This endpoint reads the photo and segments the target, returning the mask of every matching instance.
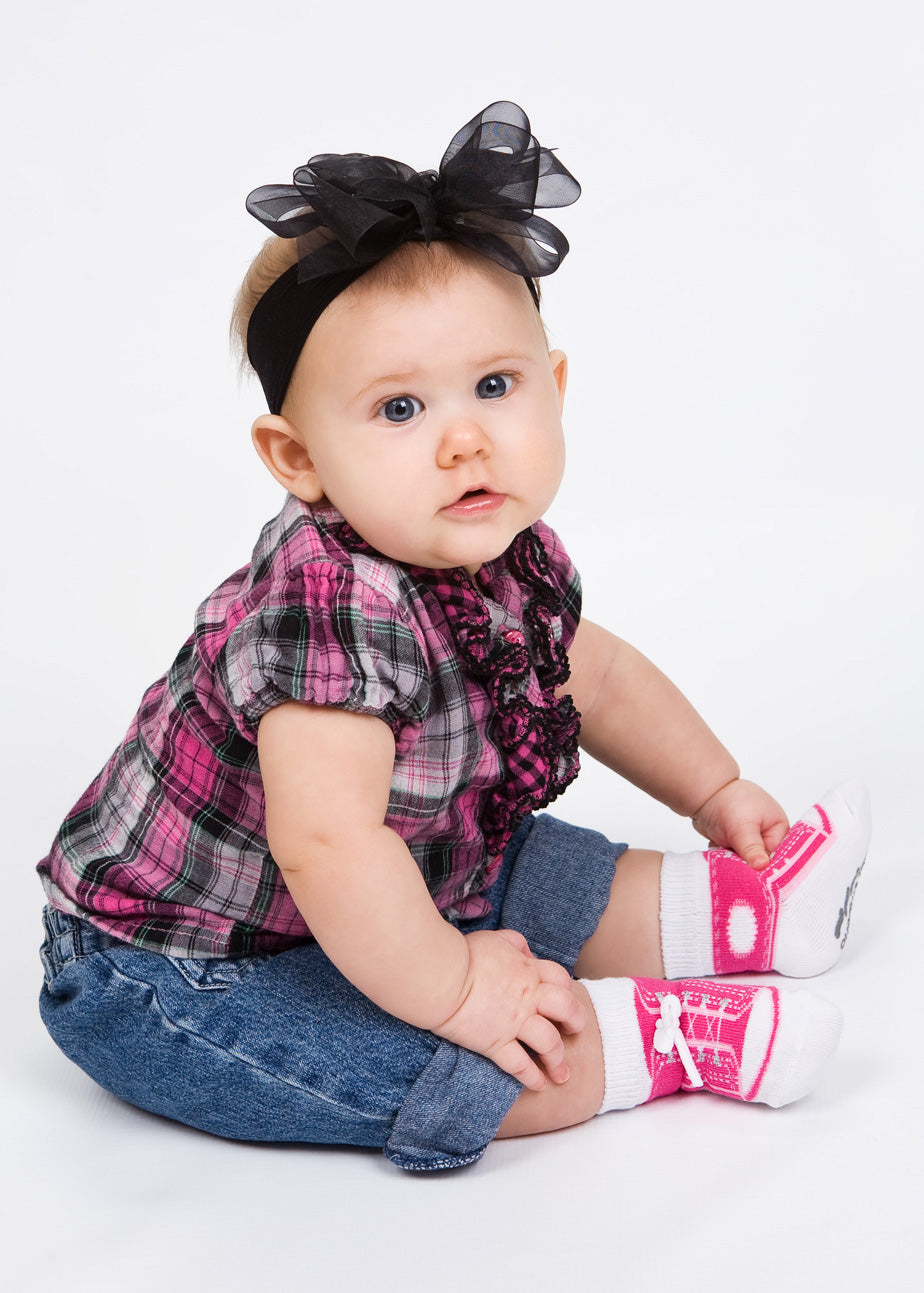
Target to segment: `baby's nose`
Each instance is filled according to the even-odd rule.
[[[461,461],[476,457],[488,457],[491,452],[491,442],[480,422],[471,418],[457,418],[448,422],[443,431],[438,450],[437,459],[439,466],[450,467]]]

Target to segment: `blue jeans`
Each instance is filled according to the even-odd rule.
[[[313,942],[278,954],[227,959],[180,959],[137,948],[61,911],[46,909],[42,957],[46,973],[39,1006],[46,1026],[60,1049],[102,1086],[128,1102],[206,1131],[242,1140],[305,1142],[379,1147],[397,1165],[416,1171],[462,1166],[480,1158],[522,1087],[490,1060],[387,1015],[350,984]],[[461,930],[512,928],[522,932],[536,956],[557,960],[571,972],[582,945],[595,929],[608,900],[616,859],[626,847],[543,814],[525,821],[506,849],[500,874],[488,895],[493,910],[478,920],[458,922]]]

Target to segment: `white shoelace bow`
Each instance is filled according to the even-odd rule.
[[[662,998],[660,1016],[656,1021],[653,1047],[660,1053],[666,1055],[676,1048],[679,1057],[691,1086],[698,1088],[703,1086],[703,1080],[693,1060],[688,1044],[680,1029],[681,1002],[676,995],[668,994]]]

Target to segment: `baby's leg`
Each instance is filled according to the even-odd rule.
[[[274,955],[232,959],[178,960],[125,944],[62,912],[46,913],[45,978],[41,996],[42,1017],[59,1048],[102,1086],[130,1103],[198,1129],[234,1139],[377,1147],[402,1168],[425,1171],[461,1166],[479,1158],[522,1088],[516,1080],[486,1059],[387,1015],[343,978],[314,943]]]
[[[577,1036],[563,1035],[565,1057],[570,1073],[569,1081],[560,1085],[548,1082],[542,1091],[523,1090],[501,1124],[496,1137],[505,1138],[561,1129],[584,1122],[600,1111],[604,1093],[604,1065],[601,1035],[593,1005],[584,984],[579,981],[575,986],[575,992],[587,1009],[588,1023]]]
[[[753,871],[731,852],[719,848],[685,855],[665,855],[661,876],[661,938],[666,977],[772,970],[793,977],[815,976],[834,966],[846,942],[854,896],[866,855],[870,833],[868,797],[864,786],[855,780],[830,792],[795,823],[761,871]]]
[[[584,944],[575,967],[575,978],[597,978],[640,975],[653,978],[664,978],[661,944],[660,913],[660,880],[663,854],[654,851],[629,849],[617,859],[609,901],[596,930]]]
[[[869,811],[865,788],[856,781],[829,793],[793,826],[763,870],[757,872],[728,850],[713,849],[681,855],[629,850],[618,859],[608,905],[594,934],[585,942],[576,966],[576,975],[592,978],[626,975],[666,978],[772,970],[794,977],[814,976],[833,966],[846,942],[852,903],[869,840]]]
[[[831,1004],[807,993],[783,991],[770,987],[687,980],[675,984],[646,978],[608,978],[576,984],[576,991],[589,1007],[589,1023],[581,1034],[564,1042],[571,1076],[566,1084],[522,1093],[500,1126],[498,1137],[526,1135],[573,1125],[598,1113],[631,1108],[679,1090],[705,1090],[735,1099],[779,1107],[806,1095],[839,1040],[840,1012]]]

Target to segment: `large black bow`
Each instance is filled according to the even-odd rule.
[[[404,242],[452,239],[479,252],[517,275],[533,278],[553,273],[569,249],[567,240],[555,226],[534,214],[534,209],[571,205],[580,195],[580,185],[555,156],[532,136],[528,117],[516,104],[504,101],[489,105],[453,137],[437,171],[415,172],[411,167],[388,158],[358,154],[320,154],[294,172],[292,185],[267,185],[254,190],[247,198],[247,210],[278,236],[299,238],[299,282],[375,263]]]

